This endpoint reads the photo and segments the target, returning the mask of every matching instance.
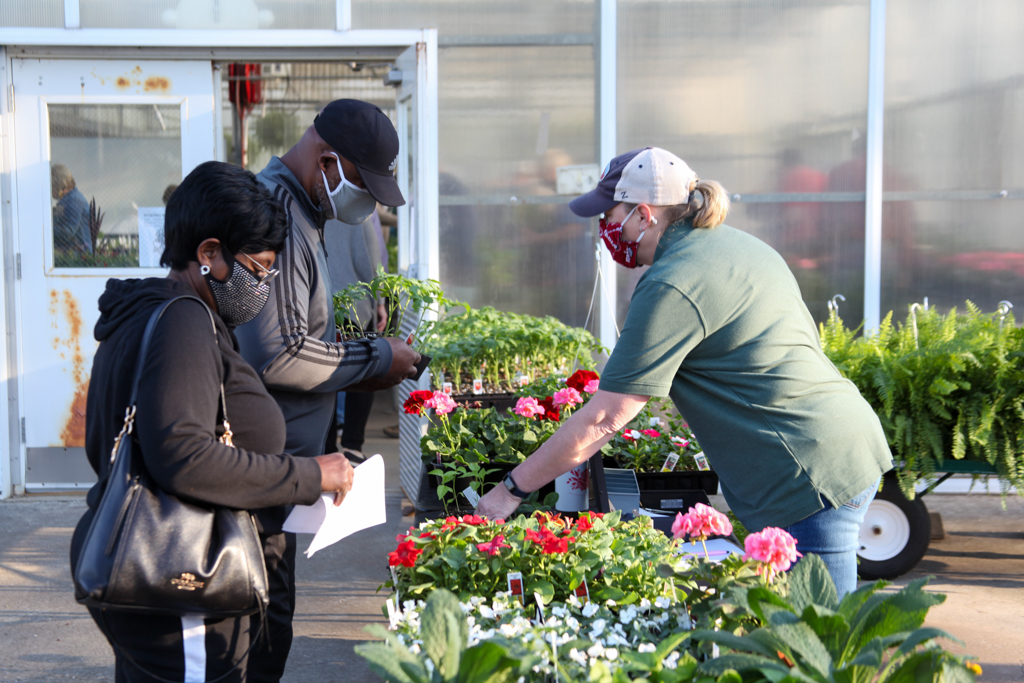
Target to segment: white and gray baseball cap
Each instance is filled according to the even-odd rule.
[[[604,171],[595,189],[571,201],[568,206],[577,216],[590,217],[609,211],[616,205],[623,202],[633,204],[645,203],[654,206],[672,206],[688,203],[691,187],[698,177],[681,158],[661,148],[648,147],[628,152],[612,159]]]

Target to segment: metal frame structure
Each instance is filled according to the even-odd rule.
[[[65,0],[65,28],[0,28],[0,68],[4,86],[0,95],[0,180],[2,240],[0,250],[5,272],[0,287],[0,317],[4,318],[6,334],[0,340],[1,373],[0,400],[8,405],[8,419],[0,422],[0,498],[25,492],[25,448],[21,410],[23,402],[22,365],[19,336],[22,327],[19,231],[16,227],[17,179],[12,130],[13,85],[10,60],[24,57],[170,60],[197,59],[217,61],[342,61],[359,60],[392,61],[410,47],[418,51],[418,74],[409,74],[419,82],[415,157],[422,168],[437,168],[438,136],[437,30],[345,30],[351,23],[349,0],[337,0],[337,30],[240,30],[218,31],[171,29],[78,29],[78,0]],[[411,192],[418,202],[416,253],[407,255],[412,277],[439,278],[437,174],[414,173]],[[213,69],[215,104],[220,104],[219,71]]]

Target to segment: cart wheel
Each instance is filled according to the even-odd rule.
[[[870,505],[860,528],[859,537],[860,544],[858,572],[861,578],[868,580],[896,578],[912,570],[925,554],[929,544],[931,533],[930,516],[922,499],[918,497],[911,501],[902,494],[895,476],[890,474],[885,476],[884,484]]]

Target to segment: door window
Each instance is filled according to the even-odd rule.
[[[93,268],[158,267],[163,245],[163,209],[170,194],[182,178],[181,105],[175,104],[51,104],[47,105],[49,125],[51,213],[53,264],[56,268]]]

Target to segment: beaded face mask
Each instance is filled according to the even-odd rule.
[[[270,287],[268,277],[260,278],[232,257],[232,271],[230,277],[224,281],[218,280],[208,273],[204,275],[218,308],[219,315],[228,327],[236,327],[252,320],[260,313],[269,299]]]

